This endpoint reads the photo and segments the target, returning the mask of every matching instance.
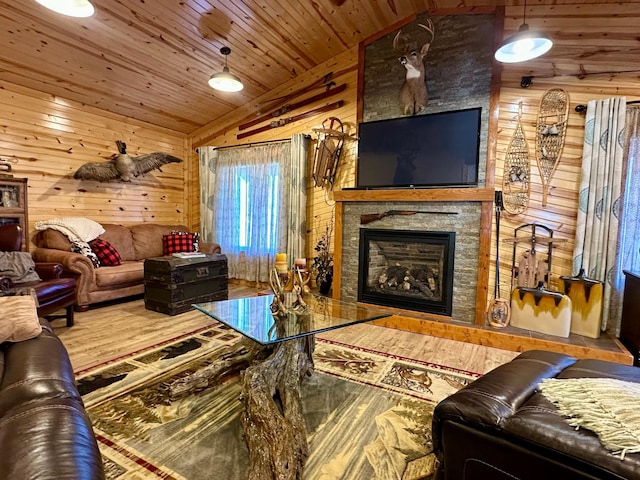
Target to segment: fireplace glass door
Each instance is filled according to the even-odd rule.
[[[358,301],[404,309],[450,316],[452,307],[455,232],[439,232],[373,229],[364,228],[360,231],[358,279]]]

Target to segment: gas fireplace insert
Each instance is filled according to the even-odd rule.
[[[455,232],[440,232],[376,229],[362,228],[360,234],[358,272],[358,301],[373,304],[442,315],[450,316],[452,308]]]

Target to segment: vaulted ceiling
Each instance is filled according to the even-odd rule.
[[[88,19],[73,19],[49,11],[32,0],[0,0],[0,80],[9,82],[185,133],[191,132],[357,44],[364,39],[416,13],[435,8],[455,8],[494,5],[522,5],[522,0],[495,1],[485,0],[169,0],[95,0],[96,14]],[[229,69],[243,79],[246,88],[238,93],[219,93],[209,88],[207,81],[211,74],[222,70],[224,58],[219,49],[224,46],[231,47],[228,63]],[[530,4],[560,4],[617,2],[613,0],[533,0]]]

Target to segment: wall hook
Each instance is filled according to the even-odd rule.
[[[531,86],[532,82],[533,76],[523,76],[522,78],[521,76],[521,81],[520,86],[523,88],[528,88]]]

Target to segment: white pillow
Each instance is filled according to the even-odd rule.
[[[0,343],[7,341],[12,342],[18,342],[33,338],[39,335],[42,329],[38,317],[36,305],[36,299],[31,295],[19,295],[15,296],[0,296],[0,311],[4,313],[0,317]]]

